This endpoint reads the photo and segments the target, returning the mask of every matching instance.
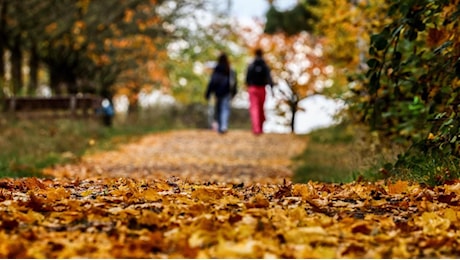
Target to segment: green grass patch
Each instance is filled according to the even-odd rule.
[[[400,147],[379,143],[377,137],[367,132],[362,128],[344,123],[327,128],[314,131],[304,137],[308,145],[304,152],[295,158],[295,168],[293,182],[304,183],[310,181],[315,181],[333,183],[344,183],[351,182],[359,178],[371,181],[383,178],[385,177],[381,169],[386,163],[395,161],[398,153],[402,151]]]
[[[88,122],[65,120],[52,120],[36,119],[34,120],[3,120],[0,132],[0,145],[2,149],[0,153],[0,176],[16,177],[31,176],[39,176],[41,168],[81,155],[86,147],[86,140],[83,140],[82,134],[88,135],[92,128],[85,129],[89,126]]]
[[[397,180],[407,180],[430,186],[440,185],[453,180],[458,180],[460,177],[460,158],[454,155],[448,155],[437,149],[429,150],[424,149],[423,145],[414,145],[403,154],[399,156],[398,162],[394,165],[390,165],[386,168],[391,174],[388,179]]]
[[[134,113],[124,118],[115,118],[113,127],[104,127],[99,119],[42,119],[38,118],[30,119],[7,119],[3,118],[0,122],[1,127],[0,134],[0,177],[25,177],[34,176],[41,177],[41,170],[52,165],[70,162],[76,162],[83,154],[101,150],[114,149],[118,144],[131,141],[138,137],[148,133],[161,131],[179,126],[159,112],[141,116],[140,113]]]

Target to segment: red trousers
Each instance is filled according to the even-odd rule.
[[[249,99],[250,103],[249,111],[252,125],[252,130],[254,134],[259,134],[263,133],[263,124],[265,120],[264,107],[265,100],[266,96],[266,88],[261,86],[248,86]]]

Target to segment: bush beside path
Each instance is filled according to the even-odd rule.
[[[78,164],[58,166],[45,171],[54,178],[0,178],[0,258],[447,258],[459,258],[460,224],[459,213],[460,181],[430,188],[402,181],[392,182],[333,184],[313,182],[295,184],[290,182],[292,163],[290,159],[305,148],[305,139],[299,140],[297,136],[268,134],[256,137],[245,131],[232,131],[222,136],[203,130],[186,130],[148,135],[137,142],[122,146],[117,150],[87,155]]]

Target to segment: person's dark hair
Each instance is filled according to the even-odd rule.
[[[258,57],[262,57],[263,53],[262,49],[259,48],[255,50],[255,55]]]
[[[226,71],[224,72],[229,72],[230,70],[230,66],[228,58],[226,54],[225,53],[221,53],[219,57],[218,56],[218,61],[217,66],[222,68]]]

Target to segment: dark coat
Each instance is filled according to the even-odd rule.
[[[260,57],[256,57],[254,61],[248,66],[246,77],[246,85],[251,86],[259,86],[264,87],[267,85],[273,86],[273,82],[269,68],[265,61]]]
[[[221,66],[216,66],[212,74],[206,90],[205,97],[208,100],[213,92],[217,98],[223,97],[229,94],[233,97],[235,96],[237,91],[237,87],[236,74],[234,70],[230,70],[230,72],[226,72],[226,70]]]

